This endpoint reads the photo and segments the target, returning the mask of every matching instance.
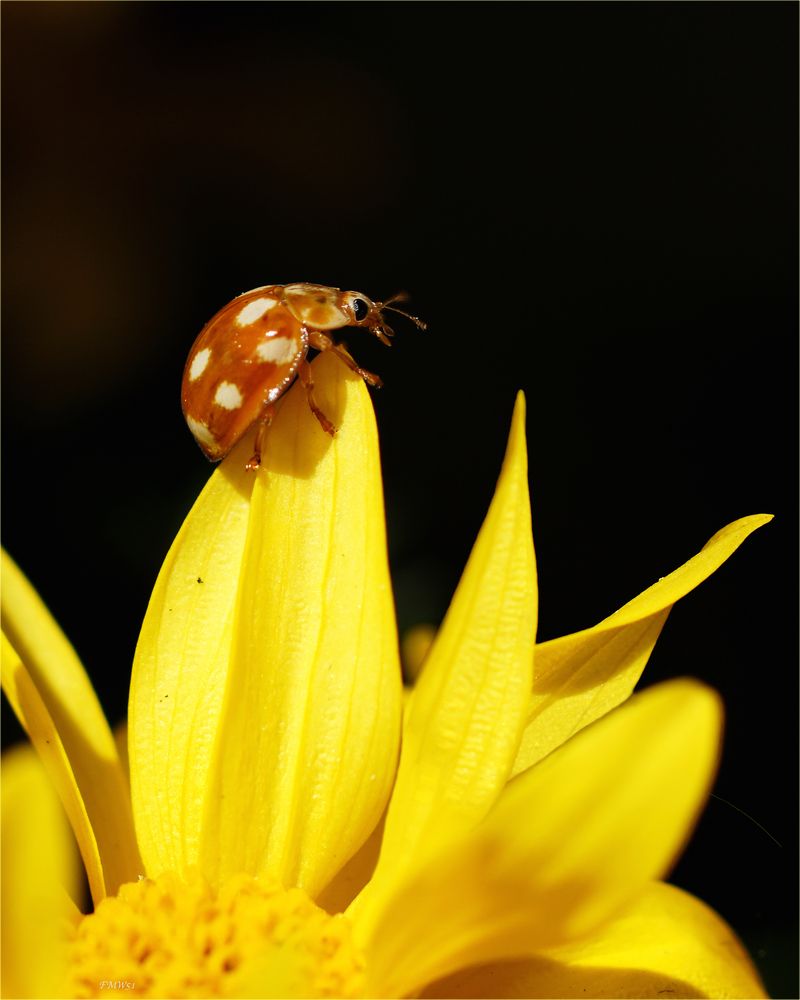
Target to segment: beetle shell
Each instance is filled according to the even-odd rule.
[[[221,459],[261,415],[266,405],[275,401],[291,383],[308,350],[308,334],[306,328],[287,307],[282,286],[264,286],[241,295],[218,312],[201,331],[188,356],[182,383],[182,408],[188,425],[203,452],[212,462]]]

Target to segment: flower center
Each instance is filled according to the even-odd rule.
[[[216,893],[199,877],[184,881],[170,874],[121,886],[118,896],[104,899],[92,914],[80,920],[71,949],[70,973],[72,995],[79,997],[107,997],[117,995],[148,997],[358,997],[364,986],[364,960],[351,941],[350,924],[344,915],[330,916],[299,889],[283,890],[278,883],[240,875],[228,881]]]

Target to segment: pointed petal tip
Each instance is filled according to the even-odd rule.
[[[751,534],[774,519],[774,515],[767,513],[760,513],[741,517],[725,525],[708,540],[701,551],[710,549],[721,542],[725,543],[729,539],[738,539],[733,550]]]
[[[771,513],[761,513],[745,518],[741,521],[751,521],[753,525],[752,530],[755,530],[766,525],[774,519],[775,515]]]
[[[511,434],[520,433],[524,439],[525,432],[526,412],[527,406],[525,394],[522,390],[519,390],[516,395],[512,417],[511,430]]]
[[[774,515],[770,513],[757,513],[759,514],[746,515],[729,523],[720,530],[717,534],[738,530],[745,530],[748,534],[767,524],[774,519]],[[714,538],[718,537],[715,534]]]
[[[503,464],[506,468],[510,463],[519,462],[527,475],[526,411],[526,401],[524,392],[520,390],[516,396]]]

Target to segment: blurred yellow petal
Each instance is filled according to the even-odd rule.
[[[318,404],[339,429],[333,439],[322,431],[299,384],[288,394],[270,430],[252,496],[249,528],[237,602],[232,654],[212,772],[202,855],[204,869],[214,882],[241,870],[253,874],[268,873],[315,896],[369,836],[382,814],[395,774],[401,714],[401,678],[393,601],[388,569],[377,431],[366,385],[332,356],[323,354],[312,364]]]
[[[90,682],[74,650],[25,577],[7,554],[2,552],[2,618],[3,630],[21,663],[60,739],[94,834],[102,865],[105,892],[114,894],[121,883],[135,878],[142,870],[134,834],[129,793],[112,734]],[[103,891],[96,879],[92,891]],[[19,676],[20,665],[14,664],[13,673]],[[29,692],[20,690],[19,698]],[[22,705],[23,711],[33,701]]]
[[[97,903],[107,895],[104,871],[94,831],[62,741],[44,704],[15,650],[3,632],[1,668],[3,689],[12,707],[39,755],[48,775],[69,819],[82,856],[93,900]]]
[[[537,645],[535,653],[535,673],[525,729],[513,770],[515,775],[534,764],[581,729],[623,702],[630,694],[640,677],[673,604],[701,583],[719,568],[752,532],[772,519],[770,515],[754,515],[733,522],[714,535],[699,553],[593,628]]]
[[[128,728],[127,721],[123,721],[114,727],[113,733],[115,743],[119,757],[122,770],[129,788],[130,787],[129,776],[130,772],[129,763],[128,738]]]
[[[28,746],[19,746],[4,754],[2,760],[2,993],[4,998],[59,997],[64,995],[67,935],[77,912],[68,895],[77,896],[80,882],[79,861],[68,823],[51,783],[36,755]]]
[[[521,997],[530,998],[641,998],[764,998],[767,994],[746,952],[729,926],[711,909],[694,897],[673,886],[653,882],[611,922],[580,942],[540,954],[534,958],[493,964],[459,972],[424,989],[422,998],[467,998]]]
[[[579,734],[509,784],[487,818],[476,829],[396,879],[354,912],[356,939],[367,954],[370,996],[402,996],[438,978],[474,964],[527,955],[586,935],[611,918],[651,880],[663,875],[681,847],[705,799],[717,761],[722,711],[716,694],[695,681],[678,680],[649,689]]]
[[[413,684],[417,679],[436,635],[436,630],[432,625],[420,624],[411,628],[404,634],[401,644],[401,654],[404,673],[407,683]]]
[[[365,893],[380,892],[385,879],[393,880],[397,867],[424,852],[431,853],[483,818],[504,786],[516,754],[530,692],[537,606],[536,575],[528,494],[524,396],[518,394],[506,454],[495,495],[443,624],[426,658],[425,667],[409,698],[397,779],[388,812],[382,850],[375,876]]]
[[[128,730],[131,787],[138,839],[147,874],[153,878],[166,870],[181,874],[199,863],[199,848],[210,761],[218,727],[230,653],[241,563],[247,535],[253,477],[244,467],[252,451],[252,440],[243,441],[212,474],[177,535],[161,569],[149,603],[135,653],[129,703]]]

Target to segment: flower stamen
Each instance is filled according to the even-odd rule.
[[[216,892],[198,875],[187,882],[167,873],[154,880],[146,879],[122,886],[118,896],[106,898],[77,927],[70,955],[71,993],[77,997],[220,997],[241,995],[295,997],[357,997],[364,984],[364,959],[352,942],[349,921],[342,915],[329,916],[300,889],[285,890],[276,882],[241,875],[233,877]]]

